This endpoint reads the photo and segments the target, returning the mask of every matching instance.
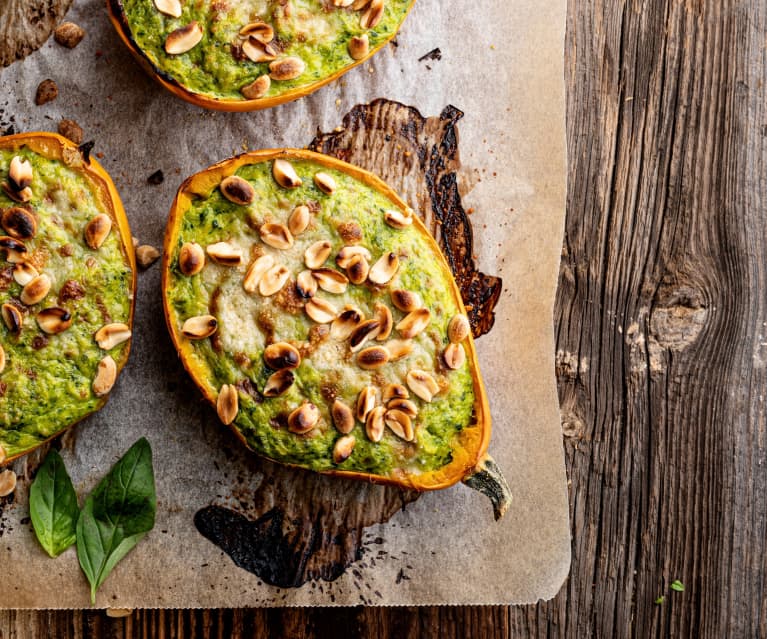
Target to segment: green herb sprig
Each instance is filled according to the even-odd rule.
[[[40,468],[30,489],[30,515],[37,538],[48,554],[54,557],[76,542],[79,563],[91,586],[91,603],[95,604],[96,592],[115,566],[154,526],[156,511],[156,493],[151,448],[146,438],[141,438],[117,462],[86,499],[82,510],[78,509],[76,493],[59,454],[52,449]]]

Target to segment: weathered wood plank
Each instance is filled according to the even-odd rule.
[[[568,33],[568,129],[571,165],[567,223],[556,315],[560,393],[565,431],[574,539],[572,572],[568,584],[554,601],[534,607],[510,609],[514,636],[754,637],[767,635],[764,598],[765,538],[764,348],[765,332],[765,142],[765,8],[762,2],[709,2],[672,0],[649,3],[570,3]],[[685,593],[670,592],[667,586],[676,578],[686,585]],[[663,606],[653,603],[661,593],[667,596]]]

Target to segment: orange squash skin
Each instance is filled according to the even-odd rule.
[[[307,150],[287,149],[270,149],[246,153],[220,162],[190,177],[181,184],[171,208],[165,233],[162,268],[162,280],[164,312],[170,335],[184,366],[207,400],[215,409],[216,397],[201,384],[202,372],[189,356],[193,349],[187,340],[182,339],[172,320],[167,296],[173,255],[176,247],[182,220],[194,197],[208,194],[219,185],[222,179],[234,173],[240,166],[283,158],[289,160],[308,160],[329,168],[341,171],[383,194],[404,211],[408,207],[395,191],[374,174],[334,158]],[[475,422],[458,432],[452,451],[452,461],[442,468],[416,475],[401,473],[397,476],[379,476],[355,471],[333,470],[317,471],[326,474],[423,491],[446,488],[464,479],[476,470],[487,451],[491,433],[491,417],[485,388],[479,373],[479,364],[473,339],[471,335],[464,344],[473,379],[475,396],[474,410]],[[459,290],[444,259],[440,266],[448,277],[461,312],[466,313]],[[413,224],[440,255],[441,253],[434,239],[418,217],[414,216]],[[247,448],[247,441],[232,423],[229,427]]]
[[[122,251],[131,269],[132,276],[130,286],[131,303],[127,324],[132,330],[135,308],[136,286],[136,261],[129,224],[123,205],[112,179],[106,171],[94,158],[90,158],[90,163],[84,163],[76,169],[90,182],[96,192],[101,210],[108,215],[119,230]],[[48,132],[31,132],[0,137],[0,149],[16,150],[26,146],[43,157],[63,161],[64,149],[77,150],[77,145],[60,135]],[[29,453],[57,437],[80,421],[102,408],[108,400],[110,393],[103,397],[94,410],[80,418],[30,450],[6,458],[2,464],[6,464]],[[119,358],[115,360],[118,378],[121,371],[128,359],[132,340],[128,340]]]
[[[339,78],[349,70],[367,61],[387,44],[396,37],[398,30],[370,50],[368,54],[359,60],[353,60],[350,64],[323,78],[306,86],[290,90],[278,96],[267,97],[256,99],[243,99],[239,100],[223,99],[205,95],[189,90],[175,79],[156,67],[137,44],[133,38],[122,6],[118,0],[105,0],[110,19],[122,41],[143,69],[157,82],[167,90],[183,100],[200,107],[207,109],[230,112],[247,112],[266,109],[299,99],[308,95]],[[413,2],[408,9],[408,13],[412,10]]]

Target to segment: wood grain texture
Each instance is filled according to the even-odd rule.
[[[570,1],[566,44],[568,99],[569,187],[567,223],[556,312],[557,360],[573,527],[573,561],[570,579],[554,600],[534,606],[507,608],[424,608],[137,612],[126,620],[107,620],[102,613],[0,613],[3,637],[22,637],[30,627],[40,628],[42,637],[353,637],[767,637],[767,610],[764,575],[767,568],[767,450],[764,406],[767,358],[767,265],[765,261],[767,202],[767,117],[765,110],[767,7],[759,0]],[[685,583],[685,593],[671,592],[667,586],[675,578]],[[665,604],[653,603],[663,593]]]

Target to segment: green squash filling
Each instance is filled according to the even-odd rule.
[[[13,275],[18,265],[10,262],[5,251],[0,250],[0,304],[10,304],[21,311],[23,322],[20,332],[10,330],[6,321],[0,322],[0,341],[6,362],[0,376],[0,444],[7,456],[14,456],[29,450],[100,407],[106,399],[96,395],[92,387],[100,360],[108,354],[117,362],[122,361],[127,341],[107,351],[100,349],[93,335],[107,323],[129,323],[131,309],[132,273],[122,249],[119,232],[115,223],[98,251],[88,247],[84,240],[84,228],[97,215],[103,212],[93,186],[81,173],[59,161],[45,158],[26,148],[17,151],[0,149],[0,175],[5,182],[13,156],[18,156],[28,161],[32,168],[31,199],[25,205],[13,201],[4,190],[0,192],[0,214],[19,206],[31,211],[38,223],[35,236],[23,240],[26,250],[24,261],[50,280],[50,290],[42,300],[33,304],[23,304],[22,286]],[[38,324],[39,312],[52,307],[63,308],[73,317],[70,327],[57,334],[45,333]]]
[[[449,321],[461,311],[437,249],[414,224],[397,229],[386,223],[385,212],[399,209],[388,197],[353,177],[308,161],[291,162],[303,182],[299,188],[285,189],[278,185],[272,175],[272,161],[242,166],[235,174],[250,183],[255,194],[250,204],[240,205],[226,199],[219,188],[194,200],[182,214],[170,261],[166,293],[169,323],[182,347],[189,347],[187,364],[210,396],[216,397],[224,384],[237,388],[238,410],[233,425],[253,450],[265,457],[315,470],[341,469],[390,477],[402,472],[415,475],[443,467],[450,462],[459,431],[472,423],[475,392],[469,362],[465,361],[452,371],[442,361]],[[362,347],[389,346],[403,338],[396,326],[407,314],[392,304],[392,290],[403,289],[417,294],[430,314],[428,325],[411,339],[412,352],[372,370],[361,368],[348,339],[335,339],[330,335],[333,325],[310,319],[296,284],[299,274],[307,269],[305,251],[319,241],[329,241],[332,248],[322,267],[346,273],[335,261],[343,247],[355,244],[370,251],[370,265],[391,251],[400,261],[394,277],[384,285],[349,283],[341,293],[318,289],[314,297],[330,304],[340,313],[345,308],[356,308],[366,320],[374,317],[377,303],[390,308],[394,327],[386,340],[368,339]],[[337,398],[354,411],[360,394],[368,386],[376,388],[378,405],[382,405],[382,390],[391,383],[406,386],[407,373],[415,369],[426,372],[439,384],[439,392],[428,402],[409,391],[417,410],[411,442],[386,427],[380,441],[372,441],[364,422],[354,419],[354,448],[347,459],[334,461],[334,447],[341,437],[329,409]],[[264,362],[264,347],[277,342],[292,344],[302,355],[291,386],[278,397],[264,397],[264,387],[275,371]],[[222,241],[244,256],[238,266],[225,266],[206,256],[206,265],[199,273],[185,276],[179,263],[182,245],[194,243],[205,249]],[[252,263],[266,254],[289,271],[288,279],[277,294],[247,293],[242,285]],[[290,248],[274,248],[263,241],[260,232],[265,223],[288,225],[293,210],[304,204],[312,211],[309,227],[294,236]],[[189,318],[211,315],[217,319],[216,333],[204,339],[186,339],[180,329]],[[289,426],[289,414],[308,402],[319,408],[319,421],[306,433],[298,434]],[[320,171],[330,176],[337,186],[330,195],[319,189],[312,178]]]
[[[367,48],[372,51],[394,35],[399,28],[413,0],[385,0],[383,14],[375,26],[365,29],[363,17],[366,11],[332,6],[327,0],[292,0],[288,3],[275,0],[252,0],[248,2],[203,2],[181,0],[181,16],[175,17],[159,10],[154,0],[120,0],[128,23],[131,37],[155,67],[192,92],[220,99],[243,100],[241,89],[264,75],[270,75],[270,61],[293,57],[300,59],[305,66],[297,77],[280,79],[273,74],[269,91],[257,97],[274,97],[318,82],[354,63],[349,47],[354,37],[368,36]],[[262,21],[272,28],[274,37],[267,42],[266,59],[248,54],[248,38],[239,34],[246,25]],[[169,54],[166,49],[166,42],[170,34],[195,22],[202,32],[201,40],[184,53]],[[261,44],[255,41],[256,49],[262,49]]]

